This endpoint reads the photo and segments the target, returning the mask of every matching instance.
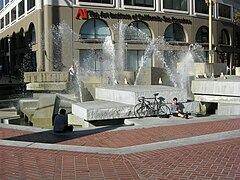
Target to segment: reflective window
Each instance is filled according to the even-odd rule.
[[[230,45],[230,39],[228,31],[225,29],[224,28],[221,32],[221,40],[220,44],[229,45]]]
[[[130,71],[137,71],[141,65],[142,65],[145,52],[146,51],[140,50],[128,50],[127,53],[127,62],[126,69]],[[151,63],[151,57],[146,57],[148,58],[143,61],[145,61]]]
[[[3,7],[3,0],[0,0],[0,10],[3,9],[4,5]]]
[[[11,21],[12,23],[15,19],[16,21],[16,15],[17,17],[16,12],[16,7],[14,7],[11,11]]]
[[[113,4],[113,0],[81,0],[78,2],[86,2],[99,3],[112,4]]]
[[[10,22],[10,17],[8,16],[10,16],[8,12],[5,16],[5,26],[7,26]]]
[[[163,0],[163,8],[166,9],[176,10],[187,11],[187,0]]]
[[[199,43],[208,43],[209,41],[209,36],[208,27],[204,26],[203,26],[199,28],[196,35],[196,42]]]
[[[107,37],[107,36],[111,36],[110,30],[106,23],[104,21],[97,19],[91,19],[87,21],[82,25],[80,32],[80,38],[85,39],[103,39]]]
[[[104,55],[102,50],[93,49],[91,50],[80,50],[80,65],[83,69],[93,71],[106,71],[111,70],[111,64],[110,59],[107,58],[106,55]]]
[[[126,40],[149,40],[147,39],[152,38],[152,34],[147,24],[141,21],[135,21],[131,23],[128,28],[127,27],[125,38],[126,36]]]
[[[9,2],[9,0],[5,0],[5,4],[6,6]]]
[[[185,40],[185,34],[181,25],[174,23],[172,24],[170,24],[165,31],[164,36],[166,41],[180,41],[185,42],[186,38]]]
[[[27,10],[29,10],[33,8],[34,6],[35,8],[35,0],[28,0],[27,3]]]
[[[231,16],[231,7],[223,4],[219,4],[219,15],[220,17],[229,18],[230,20]]]
[[[18,17],[19,17],[25,13],[24,8],[24,0],[22,1],[18,4]]]
[[[204,1],[206,0],[195,0],[195,12],[199,13],[208,14],[209,13],[209,9],[206,2]]]
[[[124,5],[135,6],[152,7],[154,7],[154,3],[153,0],[124,0]]]

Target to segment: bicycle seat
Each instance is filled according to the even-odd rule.
[[[139,97],[138,100],[140,102],[141,102],[146,98],[142,96],[143,97]]]
[[[159,93],[155,93],[153,94],[155,97],[159,95]]]

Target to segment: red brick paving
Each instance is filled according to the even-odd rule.
[[[240,129],[240,119],[235,119],[231,120],[225,120],[210,122],[206,122],[189,124],[170,126],[159,127],[139,129],[130,130],[108,131],[92,134],[80,136],[60,136],[52,134],[40,133],[35,133],[10,129],[6,129],[0,128],[0,139],[6,139],[22,141],[38,142],[47,143],[55,143],[69,145],[90,146],[95,147],[99,147],[118,148],[151,143],[163,141],[189,137],[209,134]]]
[[[37,149],[16,147],[0,146],[0,179],[42,179],[67,179],[84,179],[154,179],[207,179],[211,180],[218,179],[240,179],[240,138],[235,139],[199,144],[195,145],[158,150],[122,155],[110,155],[94,153],[84,153]],[[53,138],[57,143],[66,144],[70,144],[87,145],[105,147],[123,147],[131,145],[141,144],[200,135],[239,129],[240,127],[240,119],[230,120],[192,124],[173,126],[150,128],[130,130],[112,131],[99,133],[81,137],[75,137],[68,139],[55,139],[56,137],[51,134],[32,133],[9,129],[0,128],[0,139],[10,139],[29,140],[32,136],[35,141],[39,138],[44,142],[42,138]],[[59,136],[56,138],[62,138],[65,136]]]
[[[14,147],[1,146],[0,151],[0,160],[1,164],[0,169],[0,177],[3,179],[67,179],[65,180],[74,179],[212,179],[240,179],[240,138],[235,139],[208,143],[182,147],[173,148],[123,155],[108,155],[92,153],[83,153],[59,151]]]

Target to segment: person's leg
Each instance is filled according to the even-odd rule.
[[[66,127],[67,131],[68,131],[72,132],[73,130],[73,126],[71,125],[67,126]]]

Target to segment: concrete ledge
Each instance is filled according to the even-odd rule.
[[[222,79],[218,78],[220,79],[215,79],[197,80],[193,80],[191,89],[193,94],[215,95],[234,96],[240,97],[240,90],[239,92],[240,86],[240,78],[234,78]]]
[[[35,83],[31,83],[27,84],[27,90],[43,91],[62,91],[67,89],[67,82],[56,82],[58,83],[50,82],[44,82],[46,83],[41,82],[37,83],[37,82]]]
[[[240,106],[240,102],[239,104],[227,103],[218,103],[218,109],[217,114],[220,115],[240,115],[240,110],[239,112]]]
[[[187,100],[187,91],[183,89],[166,86],[158,85],[148,85],[150,86],[144,85],[138,85],[134,86],[130,85],[118,85],[114,86],[100,87],[96,88],[96,99],[101,100],[116,102],[125,104],[134,105],[138,103],[138,98],[142,96],[147,97],[153,97],[153,94],[157,92],[160,96],[165,98],[165,102],[167,103],[171,103],[173,98],[177,97],[179,102],[186,102]]]
[[[194,99],[195,101],[208,102],[219,103],[217,102],[236,103],[240,103],[240,97],[236,97],[222,96],[206,95],[194,95]]]
[[[88,102],[78,103],[72,105],[72,114],[73,114],[81,119],[83,119],[86,121],[103,120],[120,119],[124,119],[131,118],[135,117],[134,112],[134,106],[136,105],[130,105],[121,103],[106,101],[90,101]],[[189,102],[185,103],[182,103],[185,108],[184,111],[186,111],[192,113],[196,113],[200,111],[199,103],[197,102]],[[167,105],[170,106],[170,104]]]

